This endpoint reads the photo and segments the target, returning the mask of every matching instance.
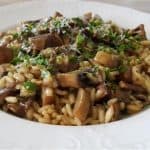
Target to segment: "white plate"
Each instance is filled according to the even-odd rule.
[[[150,124],[150,109],[147,109],[139,114],[120,121],[115,122],[103,125],[83,126],[79,127],[47,125],[38,123],[31,122],[26,120],[20,119],[2,112],[0,112],[0,150],[150,150],[150,136],[149,132]],[[18,23],[23,20],[27,20],[39,18],[46,16],[52,15],[56,10],[62,12],[66,16],[79,16],[88,11],[99,14],[106,20],[112,20],[121,26],[130,28],[135,27],[139,24],[143,23],[150,38],[150,15],[145,13],[139,12],[132,9],[109,5],[101,3],[87,2],[72,1],[66,0],[61,1],[57,0],[50,0],[42,1],[41,1],[16,4],[0,8],[0,30],[5,29]]]

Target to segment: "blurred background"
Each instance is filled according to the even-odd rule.
[[[81,0],[84,1],[97,1],[102,2],[115,4],[129,7],[134,8],[138,10],[139,10],[143,11],[148,12],[150,13],[150,0]],[[32,0],[0,0],[0,6],[4,5],[8,5],[8,4],[20,2],[27,1],[34,1]],[[64,0],[59,0],[62,1]],[[75,0],[78,1],[80,0]],[[37,0],[33,0],[35,1]]]
[[[93,1],[98,1],[102,2],[115,4],[120,5],[121,5],[137,9],[142,11],[149,12],[150,14],[150,0],[90,0]],[[88,0],[83,0],[86,1],[90,1]]]

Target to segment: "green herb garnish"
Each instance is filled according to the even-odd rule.
[[[95,18],[93,19],[89,22],[89,26],[94,27],[100,26],[103,22],[102,19]]]
[[[87,51],[85,51],[82,53],[82,57],[86,60],[87,60],[94,57],[95,54],[92,53]]]
[[[73,20],[73,21],[77,26],[82,27],[83,27],[84,24],[83,23],[82,19],[78,18],[80,17],[76,17],[71,19]]]
[[[127,66],[123,65],[120,65],[117,69],[120,73],[125,73],[123,72],[127,71]]]
[[[110,76],[111,69],[107,67],[104,68],[106,80],[109,80],[109,76]]]
[[[76,38],[76,43],[78,48],[79,47],[83,46],[84,42],[85,44],[86,39],[85,35],[80,33],[79,33]]]
[[[28,38],[26,37],[33,36],[34,35],[34,31],[33,30],[36,26],[36,24],[34,23],[30,23],[28,24],[24,24],[24,27],[22,29],[20,35],[24,38]]]
[[[18,35],[20,34],[16,32],[11,35],[13,35],[13,39],[18,39],[20,35]]]
[[[51,64],[49,64],[47,68],[48,71],[52,74],[53,74],[57,71],[55,66]]]
[[[77,63],[79,59],[78,56],[74,55],[70,55],[72,56],[69,56],[69,62],[73,63]]]
[[[11,63],[15,65],[19,64],[23,62],[27,64],[29,64],[30,60],[30,56],[29,55],[24,53],[19,50],[17,51],[19,51],[18,56],[14,57]]]
[[[53,18],[50,22],[50,28],[49,26],[50,31],[60,33],[58,34],[62,33],[60,34],[65,34],[70,33],[71,26],[70,28],[69,22],[70,20],[66,18]]]
[[[23,85],[25,89],[31,92],[35,92],[37,88],[36,84],[30,81],[26,81],[26,83],[25,81]]]
[[[31,63],[37,65],[35,64],[47,66],[48,65],[48,61],[44,56],[40,55],[37,55],[39,56],[34,57],[33,56],[30,60]]]

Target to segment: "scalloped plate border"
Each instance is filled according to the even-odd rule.
[[[0,150],[93,150],[149,150],[150,148],[150,136],[149,132],[150,122],[150,109],[147,109],[142,112],[138,114],[120,121],[102,125],[84,126],[75,127],[71,126],[61,126],[49,125],[38,123],[33,122],[25,120],[12,116],[0,111]],[[94,13],[100,14],[105,20],[112,20],[118,24],[124,27],[134,27],[142,22],[144,24],[149,38],[150,36],[150,14],[145,13],[128,8],[113,5],[109,5],[104,3],[91,2],[87,2],[71,0],[62,0],[64,1],[56,0],[41,0],[39,1],[34,1],[21,3],[10,5],[4,7],[0,7],[0,18],[1,22],[0,26],[0,30],[3,30],[9,27],[13,26],[23,20],[35,19],[48,16],[53,14],[56,10],[62,12],[66,16],[78,16],[83,14],[84,12],[91,11]]]

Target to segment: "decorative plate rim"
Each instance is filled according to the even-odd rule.
[[[14,117],[5,113],[0,111],[0,149],[8,150],[11,149],[19,150],[20,149],[32,149],[45,150],[49,149],[58,150],[92,150],[90,149],[98,150],[100,149],[105,150],[138,150],[136,149],[143,150],[150,149],[150,143],[149,141],[150,137],[147,133],[150,123],[150,108],[132,117],[130,117],[122,120],[107,124],[87,126],[77,126],[79,127],[68,126],[48,125],[29,121]],[[118,21],[116,17],[118,14],[116,13],[121,11],[124,19],[130,21],[126,23],[130,26],[134,26],[137,22],[144,22],[150,38],[150,28],[147,27],[150,22],[150,14],[143,12],[138,11],[130,8],[97,2],[93,2],[89,1],[88,2],[71,0],[73,1],[65,0],[61,1],[57,0],[44,0],[44,5],[42,0],[38,1],[33,1],[21,3],[17,3],[10,5],[0,7],[0,18],[2,21],[0,26],[0,30],[4,30],[4,27],[8,27],[17,23],[22,19],[26,20],[30,18],[32,19],[36,18],[40,16],[47,16],[56,8],[52,8],[52,5],[62,10],[67,14],[69,11],[73,15],[82,13],[89,8],[94,11],[98,10],[98,13],[101,12],[105,19],[111,17]],[[134,20],[128,19],[126,12],[131,15],[131,17],[135,16]],[[76,12],[71,12],[71,8],[73,8],[73,6],[77,8]],[[38,10],[44,10],[40,13],[34,13]],[[49,12],[47,4],[51,4],[49,7],[50,11]],[[111,9],[107,11],[107,15],[104,9]],[[68,10],[66,10],[67,6],[69,6]],[[30,9],[27,12],[26,9]],[[111,13],[112,9],[114,11]],[[123,23],[120,21],[121,25]]]

